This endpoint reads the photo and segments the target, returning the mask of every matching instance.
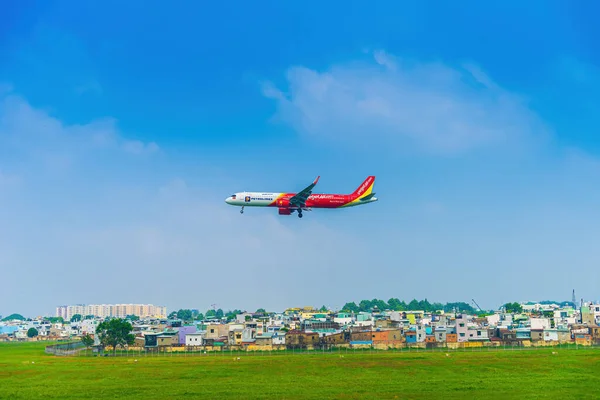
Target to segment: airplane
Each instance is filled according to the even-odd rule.
[[[240,214],[244,212],[244,207],[277,207],[280,215],[290,215],[296,211],[299,218],[303,218],[303,211],[311,211],[316,208],[327,208],[327,209],[351,207],[371,203],[378,200],[372,191],[374,186],[375,176],[368,176],[358,188],[353,192],[349,194],[312,194],[313,189],[319,180],[319,176],[308,186],[297,193],[248,192],[240,192],[233,194],[225,199],[226,204],[237,206],[241,206]]]

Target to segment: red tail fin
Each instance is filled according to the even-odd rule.
[[[373,188],[375,180],[375,176],[368,176],[358,188],[351,194],[352,198],[356,199],[357,198],[361,198],[367,196],[372,193]]]

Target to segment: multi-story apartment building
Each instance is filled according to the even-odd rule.
[[[156,306],[149,304],[112,304],[88,305],[78,304],[80,305],[62,306],[56,308],[56,316],[61,317],[66,320],[70,320],[73,315],[79,314],[83,316],[92,315],[99,318],[112,317],[118,317],[123,318],[129,315],[135,315],[141,318],[155,317],[156,318],[166,318],[167,314],[166,307],[162,306]]]

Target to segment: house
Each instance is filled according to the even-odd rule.
[[[456,318],[456,332],[458,340],[459,343],[468,341],[468,328],[467,324],[468,320],[466,314],[459,314]]]
[[[544,329],[537,329],[531,328],[531,341],[538,342],[536,341],[541,341],[545,340],[544,337]]]
[[[515,329],[516,335],[516,339],[519,340],[531,340],[531,328],[527,327],[519,327]]]
[[[594,324],[589,326],[589,332],[591,336],[594,341],[600,341],[600,326]]]
[[[425,338],[425,343],[430,344],[436,343],[436,340],[434,335],[433,334],[429,335],[428,333]]]
[[[581,322],[582,324],[591,325],[595,325],[596,321],[596,317],[594,313],[594,310],[588,306],[584,306],[582,307],[581,308]]]
[[[550,328],[548,329],[544,329],[542,332],[544,341],[559,341],[558,329]],[[533,332],[532,334],[532,340],[533,338]]]
[[[375,320],[375,328],[386,329],[393,329],[397,328],[401,325],[400,321],[394,321],[388,318],[384,318],[386,319],[379,319]]]
[[[490,325],[497,326],[500,322],[501,316],[499,313],[495,313],[495,314],[487,316],[486,317],[487,322],[489,326]]]
[[[434,335],[437,342],[443,343],[446,342],[447,330],[448,329],[444,326],[437,326],[435,329]]]
[[[348,325],[352,323],[352,314],[343,312],[338,312],[334,317],[333,321],[339,325]]]
[[[273,343],[273,333],[268,332],[262,333],[261,333],[255,336],[255,345],[260,346],[271,346]]]
[[[551,323],[549,318],[530,318],[530,326],[532,330],[534,329],[538,330],[539,329],[543,330],[544,329],[551,328]]]
[[[229,332],[229,325],[225,324],[210,324],[206,325],[206,333],[205,338],[208,339],[217,339],[220,337],[224,336],[228,336]]]
[[[331,346],[334,345],[338,345],[345,344],[350,342],[350,333],[348,332],[339,332],[333,334],[327,335],[323,338],[322,339],[323,343],[324,343]]]
[[[369,330],[357,330],[355,331],[351,331],[349,340],[352,341],[372,341],[372,332]]]
[[[557,329],[558,341],[561,343],[569,342],[571,340],[571,336],[570,331],[567,327],[558,327]]]
[[[157,335],[157,342],[159,347],[163,347],[178,345],[179,343],[179,339],[178,332],[176,331],[165,331]]]
[[[390,345],[404,343],[404,337],[401,333],[399,329],[394,329],[390,330],[373,331],[371,337],[373,344],[383,344]]]
[[[242,344],[248,343],[252,343],[253,344],[255,342],[256,330],[252,328],[244,328],[242,332],[242,336],[241,338]]]
[[[356,317],[355,325],[360,326],[372,326],[374,323],[373,318],[371,313],[365,312],[359,312]]]
[[[429,327],[425,327],[419,324],[418,324],[413,327],[411,327],[415,330],[416,336],[416,341],[419,342],[425,342],[425,340],[427,333],[427,328]]]
[[[286,340],[286,332],[281,330],[276,332],[275,332],[273,336],[273,345],[285,345],[286,343],[285,338]]]
[[[188,346],[203,346],[204,344],[204,338],[202,333],[198,332],[195,332],[191,333],[187,333],[185,337],[185,345]]]
[[[488,341],[489,339],[488,332],[487,328],[475,327],[469,327],[467,331],[468,333],[468,340],[471,341]]]
[[[158,346],[158,336],[161,334],[157,332],[148,332],[144,334],[144,347],[147,349],[157,348]]]
[[[291,330],[286,333],[285,341],[287,348],[293,349],[298,348],[305,349],[313,346],[319,344],[319,334],[314,332],[308,332],[297,330]]]
[[[517,337],[515,331],[504,328],[498,328],[497,331],[496,337],[500,338],[505,344],[512,344],[512,343],[517,341]]]
[[[241,345],[243,341],[243,333],[244,329],[235,329],[229,331],[229,337],[228,342],[232,345]]]
[[[197,331],[197,327],[194,325],[184,325],[186,326],[181,326],[177,328],[176,329],[178,333],[178,345],[182,345],[186,344],[186,335],[189,334],[193,333]]]
[[[248,321],[252,320],[252,314],[250,313],[245,312],[236,315],[236,321],[241,324],[243,324]]]

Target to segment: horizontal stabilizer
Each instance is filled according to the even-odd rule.
[[[371,199],[375,196],[376,193],[373,192],[366,196],[361,198],[360,201],[367,201]]]

